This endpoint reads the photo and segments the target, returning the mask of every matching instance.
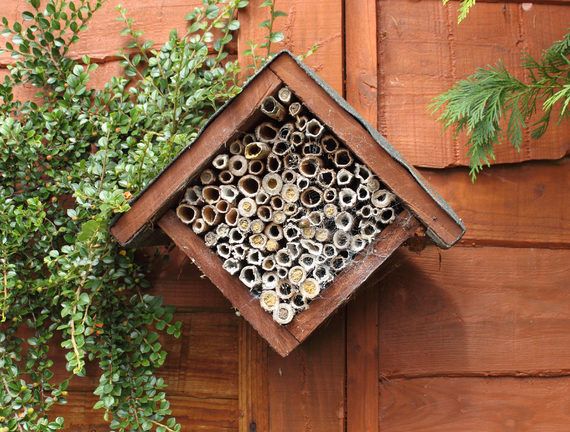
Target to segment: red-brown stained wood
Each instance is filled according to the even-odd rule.
[[[171,408],[176,419],[182,426],[182,430],[206,432],[237,432],[238,404],[237,399],[221,398],[217,399],[209,398],[199,398],[188,396],[170,396]],[[92,407],[99,398],[89,393],[75,392],[68,397],[69,404],[63,406],[59,406],[52,411],[52,418],[59,416],[65,416],[65,432],[109,432],[108,422],[103,419],[103,410],[93,410]]]
[[[299,343],[284,326],[277,324],[270,315],[263,311],[259,304],[251,295],[249,291],[238,278],[221,269],[221,262],[219,257],[205,245],[202,239],[195,235],[189,227],[180,222],[174,212],[170,210],[158,221],[158,225],[174,242],[178,247],[192,259],[196,264],[240,313],[275,350],[284,356],[293,350]]]
[[[186,149],[161,176],[156,179],[139,198],[132,205],[131,209],[119,219],[111,229],[112,233],[122,245],[127,242],[157,215],[166,201],[170,200],[183,188],[190,178],[206,164],[210,158],[240,127],[246,118],[250,117],[264,98],[275,91],[282,82],[269,70],[265,70],[239,95],[232,102],[208,127],[192,145],[190,150]]]
[[[269,412],[270,408],[268,390],[268,356],[269,348],[267,344],[246,321],[241,320],[239,338],[239,407],[240,411],[239,426],[240,432],[261,431],[269,430]]]
[[[363,252],[362,256],[356,257],[349,267],[340,274],[336,276],[333,282],[306,311],[297,315],[287,328],[297,340],[303,341],[321,324],[323,320],[336,311],[340,306],[348,301],[350,297],[391,254],[405,241],[414,234],[415,230],[420,226],[418,221],[405,209],[398,216],[395,221],[381,232],[376,241],[370,247],[371,249]]]
[[[273,53],[285,48],[297,55],[305,54],[314,43],[318,44],[318,51],[307,58],[306,62],[332,87],[338,92],[342,94],[343,84],[343,43],[342,36],[343,32],[342,1],[338,0],[276,0],[276,9],[288,13],[287,17],[278,18],[275,22],[275,31],[283,31],[285,38],[284,43],[272,44]],[[251,58],[245,56],[243,52],[249,48],[248,42],[252,41],[258,44],[263,43],[267,30],[259,27],[260,23],[268,18],[268,8],[259,8],[264,0],[251,0],[249,7],[239,12],[239,18],[241,22],[240,33],[238,40],[238,52],[240,63],[244,66],[251,63]],[[265,49],[257,48],[257,55],[265,55]]]
[[[275,432],[343,432],[345,420],[345,328],[344,311],[334,316],[285,359],[270,350],[268,364],[269,372],[268,379],[269,383],[270,425],[268,431]]]
[[[403,166],[395,162],[391,155],[378,145],[358,121],[345,111],[339,108],[336,102],[302,70],[296,66],[294,60],[287,56],[281,56],[270,65],[270,69],[276,73],[293,91],[313,113],[326,123],[339,138],[348,144],[351,150],[361,159],[366,162],[367,166],[382,179],[385,184],[404,202],[421,222],[432,229],[444,242],[451,245],[462,235],[462,229],[429,195]]]
[[[570,279],[570,250],[526,249],[496,248],[492,247],[472,248],[457,247],[448,251],[441,251],[429,246],[419,254],[399,250],[395,255],[406,258],[402,265],[383,281],[378,304],[380,321],[380,376],[389,379],[402,376],[463,375],[570,375],[570,291],[567,286]]]
[[[509,165],[497,166],[482,172],[475,183],[471,183],[466,169],[440,170],[422,170],[422,173],[429,182],[462,217],[468,229],[461,243],[489,244],[510,246],[561,247],[567,248],[570,244],[570,195],[568,191],[570,184],[570,159],[566,158],[560,161],[544,162],[529,162],[515,166]]]
[[[467,19],[457,26],[457,1],[444,6],[437,0],[414,2],[407,0],[380,0],[378,4],[380,37],[378,49],[380,71],[379,92],[379,123],[381,131],[409,162],[417,166],[440,168],[455,165],[466,165],[468,161],[464,137],[455,140],[450,132],[444,132],[435,115],[431,115],[427,108],[432,98],[448,89],[458,80],[472,73],[479,67],[495,64],[500,60],[519,78],[523,78],[521,59],[523,52],[529,52],[536,56],[565,34],[570,17],[570,8],[564,5],[549,5],[533,4],[527,13],[520,4],[482,3],[473,9]],[[533,159],[559,159],[570,152],[570,127],[567,123],[552,127],[545,137],[538,141],[532,140],[526,133],[522,150],[519,154],[507,143],[496,147],[497,163],[522,161]]]
[[[433,379],[391,380],[382,380],[381,385],[380,429],[384,432],[501,432],[566,432],[570,423],[570,378],[540,379],[501,378],[497,379],[467,378],[431,378]]]

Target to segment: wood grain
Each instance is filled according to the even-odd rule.
[[[131,209],[120,218],[111,229],[112,233],[121,244],[126,243],[164,210],[165,203],[172,199],[187,183],[192,176],[199,171],[210,159],[257,109],[262,100],[277,89],[281,82],[270,70],[266,70],[259,75],[255,81],[241,92],[208,127],[192,145],[181,153],[178,157],[146,190],[132,205]]]
[[[382,377],[452,375],[501,376],[570,375],[570,291],[567,286],[570,279],[570,251],[566,250],[457,247],[448,251],[441,251],[429,246],[419,254],[401,251],[396,253],[405,258],[404,263],[384,280],[379,300],[380,332],[380,373]]]
[[[431,115],[427,108],[432,98],[448,89],[458,80],[474,72],[476,68],[496,64],[500,59],[518,78],[525,78],[521,66],[521,57],[524,51],[537,55],[565,34],[570,17],[570,8],[564,5],[531,4],[530,11],[525,11],[520,4],[482,3],[473,9],[467,19],[458,27],[456,22],[458,2],[450,2],[446,7],[436,0],[417,2],[409,0],[378,0],[380,35],[378,53],[380,69],[379,96],[379,123],[381,131],[409,162],[417,166],[438,168],[468,164],[465,137],[455,139],[450,132],[444,132],[435,115]],[[550,128],[549,132],[539,141],[531,140],[529,133],[525,134],[523,149],[519,154],[507,143],[496,147],[496,163],[515,162],[536,159],[559,159],[570,152],[570,125],[564,123]]]
[[[546,379],[523,379],[509,378],[493,379],[471,378],[435,378],[431,379],[397,380],[383,381],[381,385],[381,431],[386,432],[513,432],[566,432],[570,423],[570,378]]]
[[[307,64],[314,68],[325,81],[341,94],[343,89],[343,30],[342,1],[336,0],[314,0],[309,2],[301,0],[276,0],[276,9],[288,13],[287,17],[279,18],[275,21],[276,30],[283,31],[285,38],[283,43],[273,44],[273,53],[285,48],[297,55],[304,54],[314,43],[318,44],[318,50],[306,59]],[[238,40],[238,52],[240,63],[245,66],[251,63],[251,59],[243,54],[249,47],[247,42],[252,41],[258,44],[263,43],[266,30],[259,27],[259,23],[268,18],[268,9],[259,7],[264,0],[251,0],[249,7],[239,13],[239,18],[241,22],[240,34]],[[264,49],[258,48],[258,54],[265,54]]]
[[[417,182],[406,168],[394,161],[391,155],[380,146],[374,140],[359,122],[347,112],[339,108],[337,102],[315,82],[288,56],[283,55],[272,62],[270,68],[290,87],[303,103],[342,140],[346,143],[349,148],[400,198],[410,210],[423,224],[431,229],[446,244],[451,245],[461,237],[463,230],[433,199]]]
[[[515,166],[509,165],[497,166],[482,172],[474,184],[470,180],[466,169],[438,170],[422,170],[422,174],[453,208],[463,217],[467,231],[461,242],[465,244],[499,245],[519,247],[535,247],[566,248],[570,247],[570,216],[568,212],[570,205],[570,195],[568,191],[570,184],[570,157],[560,161],[544,162],[529,162]]]
[[[344,311],[332,317],[332,318],[286,358],[281,358],[273,352],[269,353],[268,367],[270,418],[270,432],[343,432],[345,419],[345,324]]]
[[[219,257],[204,244],[203,240],[195,235],[190,228],[181,223],[173,211],[169,210],[158,222],[158,226],[167,234],[184,253],[188,255],[240,313],[256,330],[280,355],[285,356],[291,352],[299,343],[284,326],[277,324],[259,305],[258,301],[252,297],[249,291],[238,278],[221,269],[221,262]]]

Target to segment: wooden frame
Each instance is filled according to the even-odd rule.
[[[155,224],[195,263],[260,335],[282,356],[286,356],[345,302],[354,292],[395,250],[422,226],[437,243],[445,247],[453,245],[463,234],[464,228],[461,222],[440,198],[429,189],[419,174],[403,162],[400,156],[380,137],[342,100],[299,63],[289,53],[285,52],[278,55],[244,87],[243,91],[212,118],[192,145],[182,152],[132,204],[131,209],[115,221],[110,231],[122,245],[146,244],[151,237],[156,238]],[[192,230],[177,218],[172,208],[188,184],[237,132],[247,130],[258,118],[258,108],[262,100],[284,85],[288,86],[299,100],[315,115],[398,196],[404,207],[393,223],[384,229],[367,251],[360,254],[321,294],[308,309],[299,314],[287,326],[280,326],[263,310],[244,284],[236,277],[222,269],[222,261]]]

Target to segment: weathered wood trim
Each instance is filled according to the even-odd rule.
[[[300,342],[284,327],[279,325],[273,320],[271,315],[262,310],[258,303],[251,295],[247,287],[236,277],[222,269],[220,260],[214,251],[210,250],[198,236],[178,219],[174,211],[170,210],[158,221],[158,225],[216,286],[240,313],[255,329],[280,355],[287,356]]]
[[[332,131],[361,159],[366,162],[369,167],[412,211],[424,225],[438,236],[446,245],[453,245],[463,234],[463,229],[433,198],[418,182],[404,166],[395,162],[393,157],[375,141],[360,123],[346,111],[338,106],[337,102],[302,70],[290,56],[282,55],[274,60],[269,67],[302,101],[310,110],[329,126]]]
[[[111,232],[121,244],[126,244],[138,233],[159,216],[161,211],[185,186],[191,177],[201,170],[210,159],[254,113],[263,99],[268,95],[272,93],[282,84],[280,79],[266,68],[261,74],[242,91],[208,126],[194,143],[180,154],[174,161],[139,197],[132,205],[131,209],[120,217],[111,228]]]
[[[420,224],[414,216],[407,210],[403,210],[393,223],[383,230],[375,242],[367,250],[362,252],[360,257],[356,257],[350,267],[335,278],[333,282],[322,294],[318,300],[313,302],[309,309],[297,315],[287,328],[298,341],[302,342],[328,317],[342,305],[348,301],[350,297],[387,258],[405,241],[413,235]]]

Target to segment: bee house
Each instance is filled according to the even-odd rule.
[[[240,313],[279,354],[286,356],[346,301],[363,282],[403,243],[421,228],[440,247],[451,247],[464,233],[463,223],[448,206],[381,136],[340,97],[317,78],[314,73],[287,52],[281,52],[246,84],[242,92],[218,111],[208,122],[194,141],[133,201],[131,209],[114,222],[111,232],[123,246],[136,246],[172,241],[198,266]]]

